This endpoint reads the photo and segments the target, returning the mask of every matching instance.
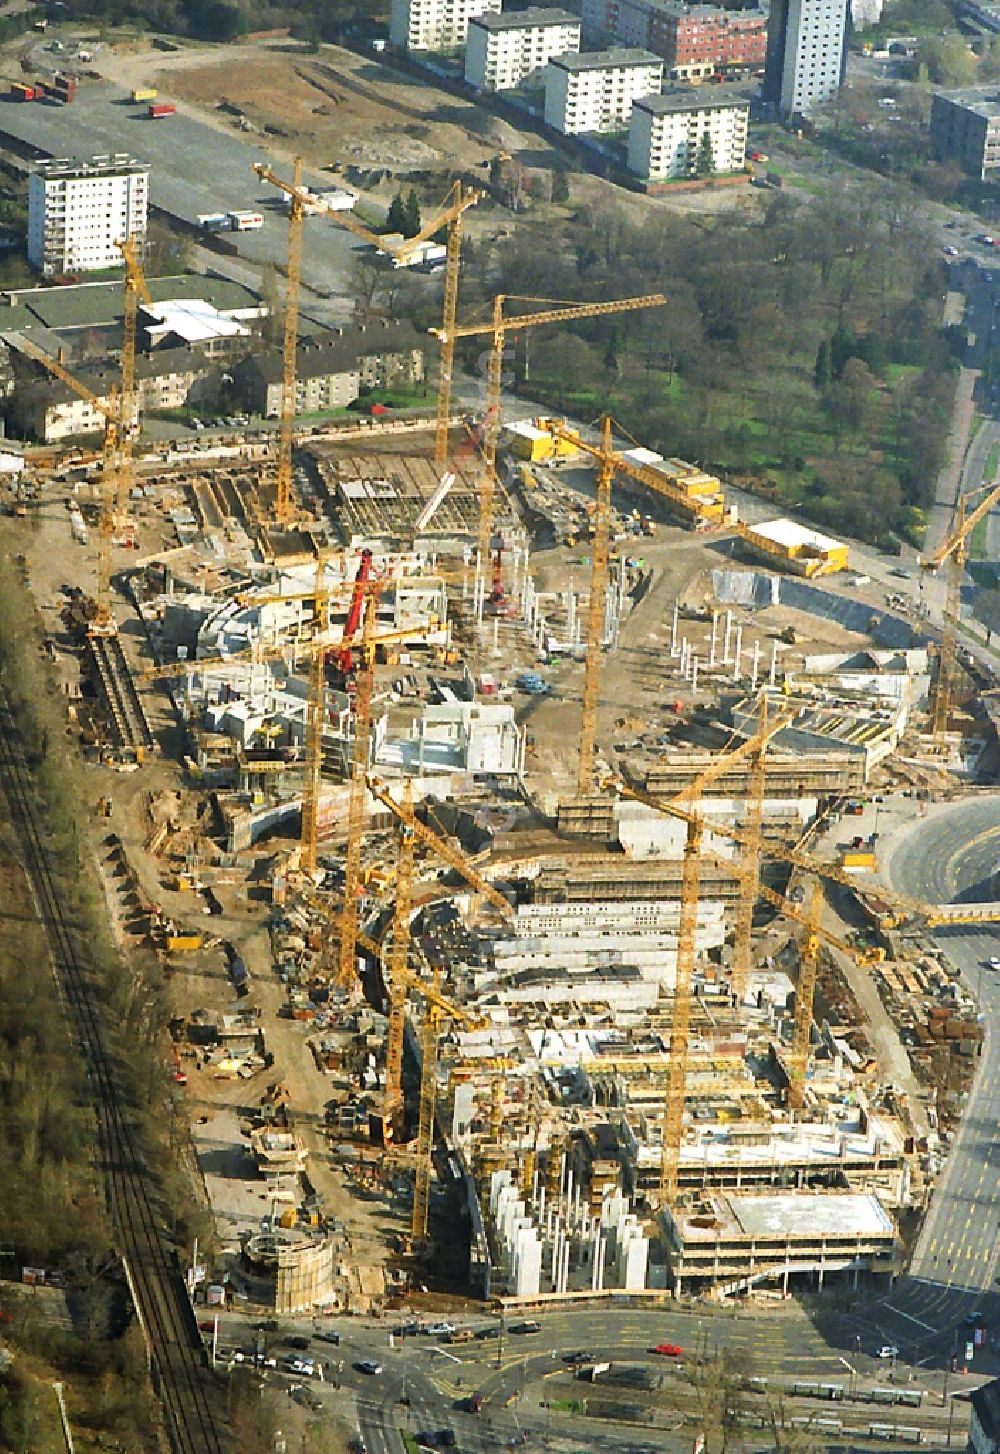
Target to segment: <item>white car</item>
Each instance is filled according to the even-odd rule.
[[[455,1331],[454,1326],[447,1322],[444,1321],[427,1325],[423,1330],[426,1335],[434,1337],[447,1337]]]
[[[884,1345],[879,1348],[877,1355],[878,1359],[895,1359],[899,1353],[899,1349],[894,1345]]]
[[[1000,957],[996,956],[991,956],[985,963],[988,968],[995,971],[1000,969]]]

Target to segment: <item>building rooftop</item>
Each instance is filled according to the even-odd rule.
[[[205,343],[223,338],[249,336],[250,330],[203,299],[169,300],[151,307],[143,305],[142,312],[143,324],[154,346],[171,334],[181,342],[188,344]]]
[[[576,53],[569,53],[552,59],[548,64],[573,72],[635,66],[663,66],[662,58],[644,49],[617,47],[594,52]]]
[[[749,112],[750,101],[735,88],[714,88],[709,93],[703,88],[696,89],[678,87],[659,94],[653,94],[638,99],[634,105],[654,115],[722,110],[743,107]],[[634,456],[640,451],[632,451]]]
[[[121,281],[114,280],[63,287],[34,288],[5,292],[0,307],[0,329],[25,331],[34,321],[54,330],[97,327],[121,322],[123,315],[123,290]],[[185,300],[203,300],[219,311],[231,313],[261,309],[262,305],[258,296],[248,287],[228,279],[195,274],[184,274],[146,279],[154,303],[181,302]]]
[[[844,549],[843,543],[833,538],[829,537],[787,518],[780,518],[756,523],[748,527],[750,533],[763,539],[771,541],[787,549],[806,549],[822,553]]]
[[[777,1238],[815,1240],[818,1236],[834,1239],[893,1237],[894,1221],[874,1193],[828,1192],[745,1193],[719,1193],[710,1197],[711,1215],[681,1216],[684,1244],[715,1240],[719,1237],[745,1237],[766,1240]]]
[[[995,84],[972,86],[949,90],[934,91],[931,98],[940,98],[974,112],[979,115],[989,119],[1000,118],[1000,87]]]
[[[1000,1441],[1000,1379],[995,1378],[970,1392],[969,1400],[978,1418],[981,1427],[987,1439],[994,1443]]]
[[[39,162],[34,169],[35,173],[49,180],[67,180],[119,175],[124,172],[149,172],[149,164],[126,153],[97,154],[89,158],[53,158]]]
[[[562,9],[534,6],[518,11],[482,15],[471,20],[470,24],[494,32],[534,28],[547,25],[580,25],[580,17]]]
[[[655,11],[680,18],[707,21],[723,21],[728,24],[755,22],[766,22],[767,12],[761,8],[745,9],[730,11],[720,6],[708,4],[688,4],[681,0],[645,0],[646,5]]]
[[[423,339],[408,322],[396,320],[388,320],[359,327],[351,327],[300,342],[297,354],[297,377],[302,381],[357,366],[359,358],[384,351],[393,352],[423,348]],[[256,355],[244,364],[259,373],[267,384],[281,383],[283,376],[282,350],[276,348]]]

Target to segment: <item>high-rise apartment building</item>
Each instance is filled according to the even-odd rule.
[[[652,183],[699,176],[705,156],[710,157],[713,173],[735,173],[745,165],[750,103],[743,99],[710,92],[703,88],[686,88],[636,99],[629,124],[628,151],[628,170]]]
[[[146,235],[149,186],[149,166],[124,153],[95,156],[89,160],[55,159],[40,163],[29,176],[27,252],[29,262],[45,275],[71,274],[101,270],[120,265],[123,258],[115,243],[131,236],[141,244]]]
[[[549,126],[566,134],[615,132],[627,128],[635,99],[661,91],[664,63],[646,50],[621,48],[583,54],[569,54],[554,58],[546,68],[544,118]]]
[[[391,0],[390,15],[390,42],[399,50],[448,52],[458,50],[465,45],[470,21],[487,13],[500,13],[502,0]]]
[[[580,19],[566,11],[531,6],[525,10],[482,16],[470,22],[465,61],[465,80],[479,91],[499,91],[516,88],[537,75],[554,56],[579,51],[581,27]]]
[[[805,116],[816,107],[834,98],[843,83],[846,73],[848,0],[772,0],[768,24],[768,44],[763,99],[773,105],[782,117]]]

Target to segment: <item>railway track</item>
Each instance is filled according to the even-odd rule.
[[[116,1247],[123,1260],[138,1315],[151,1352],[151,1370],[174,1454],[223,1454],[211,1401],[210,1379],[194,1315],[186,1293],[176,1254],[158,1220],[146,1170],[124,1110],[113,1057],[93,1000],[87,968],[66,919],[54,879],[49,852],[33,808],[30,773],[6,695],[0,692],[0,783],[21,848],[22,861],[32,887],[37,912],[49,941],[61,995],[86,1058],[97,1123],[99,1156]]]

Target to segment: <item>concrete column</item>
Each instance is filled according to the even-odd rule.
[[[757,690],[760,650],[760,643],[759,639],[755,639],[753,649],[751,675],[751,691],[755,694]]]
[[[679,614],[677,605],[675,601],[672,614],[671,631],[670,646],[669,650],[672,657],[677,656],[677,642],[678,620]]]
[[[776,686],[777,643],[772,641],[770,666],[769,671],[769,684],[772,689]]]
[[[742,625],[738,625],[736,629],[733,671],[733,682],[739,682],[741,671],[742,643]]]
[[[692,657],[690,677],[692,692],[697,692],[698,670],[698,658],[696,655]]]
[[[712,616],[711,634],[710,641],[708,665],[711,670],[715,665],[718,632],[719,612],[713,609]]]
[[[493,625],[493,631],[492,654],[494,658],[499,657],[499,643],[498,639],[499,625],[499,618],[494,618]]]
[[[730,650],[733,622],[732,612],[727,609],[725,617],[725,625],[722,661],[723,665],[728,665],[730,660]]]

